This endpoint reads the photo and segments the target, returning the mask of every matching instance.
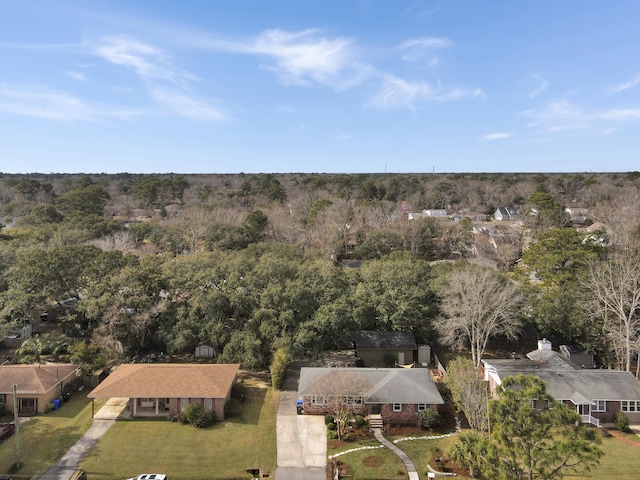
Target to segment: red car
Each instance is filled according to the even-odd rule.
[[[7,438],[13,434],[15,430],[15,424],[13,423],[5,423],[7,424],[0,425],[0,441],[1,441]]]

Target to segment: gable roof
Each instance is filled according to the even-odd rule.
[[[365,391],[357,392],[346,392],[347,395],[362,395],[365,403],[384,404],[393,403],[416,404],[443,404],[444,402],[436,386],[431,379],[428,369],[378,368],[322,368],[302,367],[300,375],[298,396],[311,396],[316,395],[331,396],[331,386],[340,384],[339,377],[346,375],[354,386],[361,385]],[[343,392],[334,393],[338,395]]]
[[[505,377],[520,374],[535,375],[545,382],[547,392],[557,400],[571,400],[574,404],[585,403],[591,403],[595,400],[605,400],[610,401],[629,400],[640,401],[640,385],[632,373],[623,371],[598,369],[581,369],[559,353],[551,350],[536,350],[527,354],[527,359],[513,359],[483,360],[486,376],[492,376],[498,385]]]
[[[413,350],[417,349],[415,338],[413,332],[400,332],[360,331],[355,333],[355,343],[356,349],[384,349],[388,350],[395,349],[408,349]]]
[[[133,398],[225,398],[233,385],[239,368],[239,364],[122,364],[88,395],[89,398],[124,397]]]
[[[51,364],[15,365],[4,365],[0,366],[0,394],[4,394],[13,393],[13,385],[17,385],[17,394],[43,394],[54,388],[63,380],[70,376],[75,375],[80,365],[64,363],[49,363]]]

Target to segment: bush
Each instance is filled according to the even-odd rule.
[[[337,439],[338,437],[337,432],[333,430],[328,430],[327,434],[327,438],[330,439]]]
[[[336,431],[337,429],[337,427],[335,423],[333,422],[329,422],[327,425],[327,429],[330,431]]]
[[[225,404],[224,411],[225,418],[239,416],[242,410],[240,400],[232,398]]]
[[[440,425],[441,420],[440,415],[437,411],[430,408],[428,408],[420,413],[419,416],[421,426],[426,429],[432,428]]]
[[[360,428],[366,427],[368,423],[365,418],[361,415],[357,415],[356,417],[355,424],[356,427],[362,429]]]
[[[182,424],[189,424],[199,428],[205,428],[214,424],[217,419],[215,412],[212,410],[205,409],[198,403],[190,403],[185,409],[180,416],[180,420]]]
[[[283,386],[286,374],[291,362],[291,358],[287,350],[280,348],[274,353],[272,362],[270,368],[272,387],[277,390],[280,390]]]
[[[629,432],[629,421],[625,414],[622,411],[618,411],[615,418],[615,424],[617,429],[623,432]]]
[[[330,423],[334,422],[334,419],[332,415],[328,414],[324,416],[324,421],[327,426]]]

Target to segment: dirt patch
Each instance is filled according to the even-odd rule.
[[[381,456],[373,455],[363,458],[362,461],[363,466],[368,467],[378,467],[382,466],[385,462],[383,458]]]

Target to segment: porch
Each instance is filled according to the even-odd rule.
[[[588,414],[586,415],[582,414],[584,415],[580,415],[582,422],[586,424],[590,424],[596,427],[600,427],[600,420]]]

